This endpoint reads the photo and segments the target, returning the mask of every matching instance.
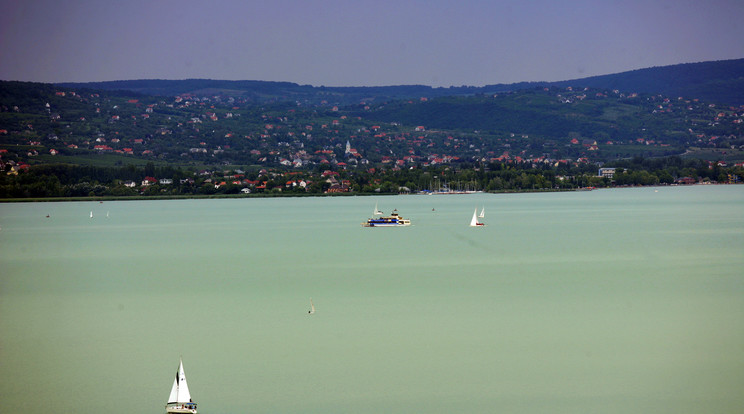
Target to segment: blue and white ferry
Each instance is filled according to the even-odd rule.
[[[365,227],[395,227],[410,226],[412,222],[408,219],[405,219],[399,215],[397,209],[392,212],[390,216],[385,216],[367,219],[369,220],[361,224]]]

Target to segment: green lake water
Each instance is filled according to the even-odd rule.
[[[602,190],[566,193],[139,201],[0,204],[0,413],[163,413],[180,355],[199,413],[736,413],[744,407],[744,186],[696,186]],[[408,228],[364,228],[359,224],[371,216],[376,202],[386,214],[395,209],[414,223]],[[485,207],[485,228],[468,227],[473,210]],[[308,316],[311,296],[317,311]]]

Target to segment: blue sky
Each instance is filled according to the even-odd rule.
[[[0,79],[45,82],[78,82],[135,79],[178,79],[197,78],[284,81],[321,86],[367,86],[417,84],[436,86],[481,85],[525,81],[557,81],[663,65],[744,57],[744,0],[673,1],[595,0],[394,1],[242,0],[132,0],[120,1],[98,0],[0,0]]]

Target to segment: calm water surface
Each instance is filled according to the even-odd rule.
[[[580,413],[741,413],[744,398],[744,186],[694,186],[545,194],[144,201],[0,204],[0,413],[163,413],[180,355],[200,413]],[[415,224],[408,228],[368,229],[359,225],[371,215],[376,202],[385,213],[395,208]],[[486,207],[485,228],[468,228],[473,209]],[[318,312],[308,316],[311,296]]]

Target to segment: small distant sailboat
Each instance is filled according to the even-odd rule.
[[[197,404],[192,401],[188,387],[182,361],[180,358],[179,366],[169,398],[166,407],[166,413],[171,414],[197,414]]]
[[[477,207],[476,207],[470,223],[470,227],[485,226],[485,224],[478,221],[477,211]]]
[[[379,215],[383,215],[384,214],[383,212],[379,210],[378,205],[376,202],[375,208],[373,214],[375,216]]]
[[[107,211],[106,216],[108,219],[109,215],[109,211]]]
[[[311,309],[308,312],[308,314],[314,314],[316,310],[313,303],[312,298],[310,298]]]
[[[93,213],[94,212],[90,211],[90,218],[93,218]]]
[[[481,211],[478,216],[480,218],[484,218],[485,216],[485,208],[484,205]]]

